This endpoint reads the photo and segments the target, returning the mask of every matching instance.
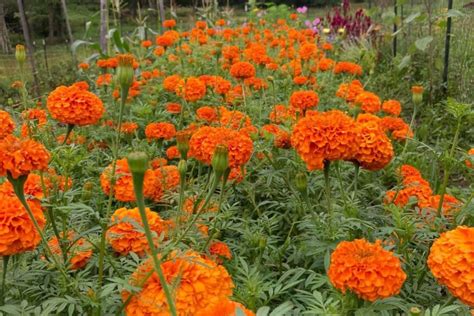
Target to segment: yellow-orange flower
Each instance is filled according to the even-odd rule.
[[[227,259],[231,259],[232,258],[232,254],[227,244],[223,242],[219,241],[214,241],[209,247],[209,253],[214,256],[223,257]]]
[[[174,28],[176,25],[176,21],[174,19],[171,19],[163,21],[163,27],[168,28]]]
[[[180,96],[189,102],[194,102],[199,100],[203,98],[206,94],[206,84],[197,77],[189,77],[184,81],[180,81],[180,83],[176,86],[175,91],[178,96]]]
[[[439,283],[446,286],[454,297],[458,298],[469,306],[474,307],[474,228],[464,226],[460,226],[455,229],[444,233],[434,242],[430,250],[427,263],[432,273]]]
[[[348,160],[352,158],[357,148],[355,140],[356,136],[356,126],[354,120],[342,112],[337,110],[321,113],[315,112],[299,120],[295,126],[291,138],[291,143],[299,155],[306,164],[309,170],[322,169],[324,160]]]
[[[369,113],[375,113],[381,110],[381,101],[379,97],[373,93],[365,91],[364,91],[357,95],[357,96],[354,101],[354,103],[362,109],[362,111]]]
[[[406,278],[406,274],[402,271],[400,260],[391,252],[382,248],[380,240],[373,244],[363,239],[358,239],[350,242],[346,241],[340,242],[332,254],[328,274],[330,280],[333,285],[344,293],[348,290],[352,291],[361,298],[372,302],[378,299],[386,298],[398,294]]]
[[[17,254],[34,249],[40,243],[40,237],[28,215],[26,210],[16,196],[0,193],[0,256],[8,256]],[[40,227],[43,228],[46,222],[39,201],[36,200],[27,202],[32,212]]]
[[[219,108],[220,116],[220,122],[221,126],[228,128],[231,128],[236,130],[251,126],[253,124],[252,123],[249,116],[242,112],[237,110],[231,111],[227,110],[224,106]]]
[[[350,103],[355,101],[356,97],[363,92],[364,92],[364,89],[362,83],[358,80],[353,80],[350,84],[342,83],[339,87],[336,93],[336,96],[345,100]]]
[[[375,122],[358,123],[356,141],[358,147],[354,157],[363,168],[370,170],[378,170],[384,168],[392,159],[394,155],[392,144],[380,126]]]
[[[215,108],[208,106],[205,106],[198,108],[196,111],[197,118],[201,120],[208,122],[206,123],[211,123],[216,121],[217,119],[217,113],[215,109]]]
[[[115,174],[116,180],[113,188],[113,194],[118,201],[127,202],[135,201],[135,196],[131,172],[130,172],[127,160],[123,159],[117,160],[116,165]],[[157,195],[161,196],[162,187],[157,184],[156,178],[152,170],[148,170],[145,172],[144,185],[144,197],[153,198]],[[104,193],[108,195],[111,189],[111,180],[113,168],[113,164],[111,164],[106,168],[105,168],[100,177],[101,186]]]
[[[8,135],[12,134],[12,133],[15,128],[15,124],[10,115],[8,112],[0,110],[0,139],[3,138]]]
[[[353,75],[358,75],[358,76],[362,75],[363,70],[361,66],[357,64],[350,62],[340,61],[342,62],[337,62],[334,68],[334,73],[337,74],[341,73],[345,73]]]
[[[172,190],[179,186],[180,180],[180,175],[177,166],[171,165],[166,165],[168,166],[163,166],[154,170],[155,175],[157,179],[157,180],[165,190]]]
[[[395,100],[386,100],[382,105],[382,110],[386,113],[393,116],[397,117],[400,115],[401,111],[401,105],[399,101]]]
[[[173,75],[166,77],[163,82],[163,86],[166,91],[171,92],[175,92],[176,89],[178,85],[180,85],[183,79],[178,75]]]
[[[170,123],[164,122],[160,122],[158,123],[151,123],[146,126],[145,131],[146,138],[149,140],[156,139],[161,139],[168,140],[172,138],[176,135],[176,130],[174,125]]]
[[[19,139],[11,135],[7,135],[4,139],[0,140],[0,176],[4,176],[10,173],[15,179],[22,175],[26,175],[35,170],[43,170],[47,169],[50,158],[50,155],[43,145],[35,141],[28,139]]]
[[[317,106],[319,102],[319,98],[317,93],[313,91],[294,91],[290,97],[290,106],[296,110],[300,110],[300,111],[304,112],[309,109]]]
[[[231,76],[237,79],[244,79],[254,77],[256,73],[255,67],[252,64],[248,62],[238,62],[236,63],[231,66],[230,71]]]
[[[253,151],[253,143],[249,136],[241,132],[223,127],[215,127],[203,126],[196,131],[191,138],[189,143],[190,149],[188,155],[197,159],[206,164],[210,165],[217,145],[223,145],[227,147],[229,160],[229,167],[236,167],[247,163]]]
[[[116,252],[122,255],[128,255],[131,251],[141,256],[142,256],[149,250],[149,246],[143,230],[143,223],[138,208],[131,209],[121,208],[115,211],[111,218],[112,226],[107,230],[106,237],[108,242]],[[169,223],[163,220],[158,213],[151,211],[148,207],[145,210],[146,215],[151,231],[155,233],[154,243],[157,244],[162,234],[166,233],[166,232],[169,227]]]
[[[94,124],[101,118],[105,111],[102,101],[94,94],[76,85],[68,86],[60,86],[50,93],[47,99],[47,107],[52,117],[62,123],[82,126]]]
[[[161,264],[161,268],[168,283],[175,284],[171,289],[178,315],[208,316],[208,311],[216,308],[232,294],[233,283],[229,274],[224,267],[210,260],[201,257],[199,253],[191,251],[181,254],[174,253],[171,258]],[[164,291],[157,274],[154,270],[151,260],[148,260],[135,271],[130,281],[132,285],[137,286],[143,282],[140,292],[133,296],[126,308],[127,315],[169,315],[169,310]],[[129,296],[130,292],[124,291],[121,296],[125,301]],[[145,278],[152,271],[151,275],[145,282]]]

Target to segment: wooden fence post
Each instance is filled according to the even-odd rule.
[[[397,53],[397,35],[394,33],[396,33],[398,29],[396,20],[398,15],[398,11],[397,0],[394,0],[394,18],[393,33],[395,34],[393,37],[393,56],[396,57]]]

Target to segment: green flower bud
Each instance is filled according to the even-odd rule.
[[[178,170],[180,174],[181,175],[185,175],[187,170],[187,164],[185,160],[181,159],[178,164]]]
[[[16,45],[15,57],[17,61],[21,68],[23,66],[26,59],[26,53],[24,45],[17,44],[19,45]]]
[[[225,145],[219,144],[215,149],[214,154],[212,160],[212,166],[214,170],[217,174],[221,175],[226,171],[229,166],[228,151],[227,147]]]
[[[307,177],[305,173],[298,173],[296,176],[295,180],[295,184],[298,191],[302,193],[306,193],[307,192],[307,188],[308,182]]]
[[[183,159],[187,159],[187,154],[189,150],[189,142],[191,135],[189,132],[185,131],[180,131],[176,133],[177,147],[181,155],[182,160]]]
[[[417,316],[421,315],[421,310],[417,307],[411,307],[409,311],[410,315],[411,316]]]
[[[146,153],[142,152],[132,152],[134,153],[130,153],[127,157],[127,161],[131,172],[133,173],[137,173],[144,174],[145,172],[148,168],[148,158]]]
[[[121,88],[127,90],[132,85],[134,76],[134,71],[133,67],[134,57],[130,54],[122,54],[117,56],[118,61],[118,65],[116,75],[116,81],[120,84]]]

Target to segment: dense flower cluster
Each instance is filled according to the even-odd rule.
[[[432,273],[439,283],[446,286],[452,294],[468,305],[474,308],[474,228],[464,226],[460,226],[455,229],[444,233],[434,242],[430,250],[427,263]]]
[[[374,244],[370,243],[363,239],[359,239],[350,242],[346,241],[340,242],[332,254],[328,274],[330,280],[333,285],[344,293],[349,290],[355,293],[362,299],[372,301],[379,299],[386,298],[398,294],[407,276],[402,269],[400,261],[393,253],[382,248],[380,240]]]
[[[0,110],[0,139],[3,138],[8,135],[11,135],[13,131],[15,128],[15,124],[9,113],[5,111]]]
[[[101,118],[105,111],[102,101],[94,94],[88,91],[86,87],[76,84],[71,86],[60,86],[50,93],[47,100],[47,107],[52,117],[62,123],[82,126],[94,124]]]
[[[176,129],[174,125],[170,123],[166,122],[160,122],[158,123],[151,123],[146,126],[145,130],[145,134],[148,140],[157,139],[161,139],[168,140],[172,138],[176,135]]]

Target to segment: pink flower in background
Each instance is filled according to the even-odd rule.
[[[300,7],[296,9],[297,12],[301,14],[303,14],[307,13],[308,9],[306,6],[302,6],[304,7]]]

